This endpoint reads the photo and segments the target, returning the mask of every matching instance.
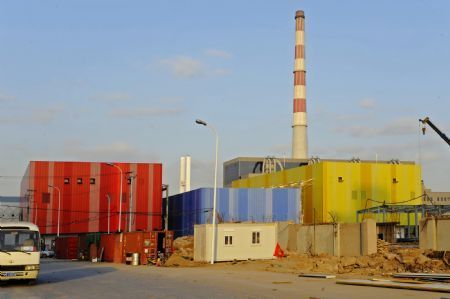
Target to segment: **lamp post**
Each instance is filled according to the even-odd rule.
[[[121,168],[113,163],[105,163],[108,165],[114,167],[118,169],[120,173],[120,184],[119,205],[119,215],[118,228],[118,232],[121,232],[121,227],[122,209],[122,190],[123,180],[122,182],[123,176],[123,172]]]
[[[216,130],[213,126],[209,125],[204,121],[199,119],[196,119],[196,123],[210,128],[213,132],[215,135],[215,163],[214,178],[213,201],[213,213],[212,222],[213,230],[211,250],[212,250],[211,257],[211,264],[214,264],[216,241],[216,212],[217,190],[217,178],[218,158],[218,154],[219,138]]]
[[[55,189],[58,191],[58,208],[57,225],[57,237],[59,237],[60,233],[60,212],[61,196],[60,189],[57,187],[52,185],[48,185],[48,187]]]
[[[130,195],[129,210],[128,228],[128,232],[131,232],[132,223],[133,205],[133,181],[136,177],[136,175],[134,175],[132,171],[128,172],[125,174],[129,174],[130,185]]]
[[[106,195],[108,202],[108,216],[107,229],[109,235],[110,233],[110,196],[111,195],[107,194]]]

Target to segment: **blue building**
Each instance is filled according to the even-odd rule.
[[[217,216],[219,222],[259,222],[292,221],[299,224],[301,209],[301,193],[299,188],[278,188],[274,189],[270,188],[218,188],[217,199]],[[203,224],[212,222],[213,197],[213,188],[201,188],[169,197],[169,230],[173,230],[176,237],[189,235],[193,235],[194,224]]]

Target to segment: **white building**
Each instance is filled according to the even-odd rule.
[[[252,259],[274,259],[273,255],[278,241],[278,223],[221,223],[217,224],[216,243],[216,254],[214,260],[219,261],[245,260]],[[194,225],[194,261],[205,262],[211,261],[212,238],[212,224]]]

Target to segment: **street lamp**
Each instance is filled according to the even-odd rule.
[[[105,163],[108,165],[114,167],[118,169],[120,173],[120,184],[119,205],[119,223],[118,232],[122,231],[121,230],[121,226],[122,210],[122,187],[123,181],[122,183],[123,172],[121,168],[113,163]]]
[[[213,200],[213,211],[212,224],[213,228],[212,245],[211,264],[214,264],[215,251],[216,243],[216,214],[217,182],[217,178],[218,158],[218,154],[219,138],[216,130],[213,126],[209,125],[204,121],[199,119],[196,119],[196,123],[210,128],[213,132],[214,133],[216,138],[215,147],[215,162],[214,179]]]
[[[60,189],[57,187],[52,185],[48,185],[48,187],[56,189],[58,192],[58,208],[57,225],[57,237],[59,237],[60,231],[60,212],[61,196]]]

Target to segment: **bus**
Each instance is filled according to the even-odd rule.
[[[33,223],[17,221],[18,222],[0,222],[0,281],[13,280],[29,280],[30,283],[34,283],[37,279],[40,268],[40,239],[39,228]]]

